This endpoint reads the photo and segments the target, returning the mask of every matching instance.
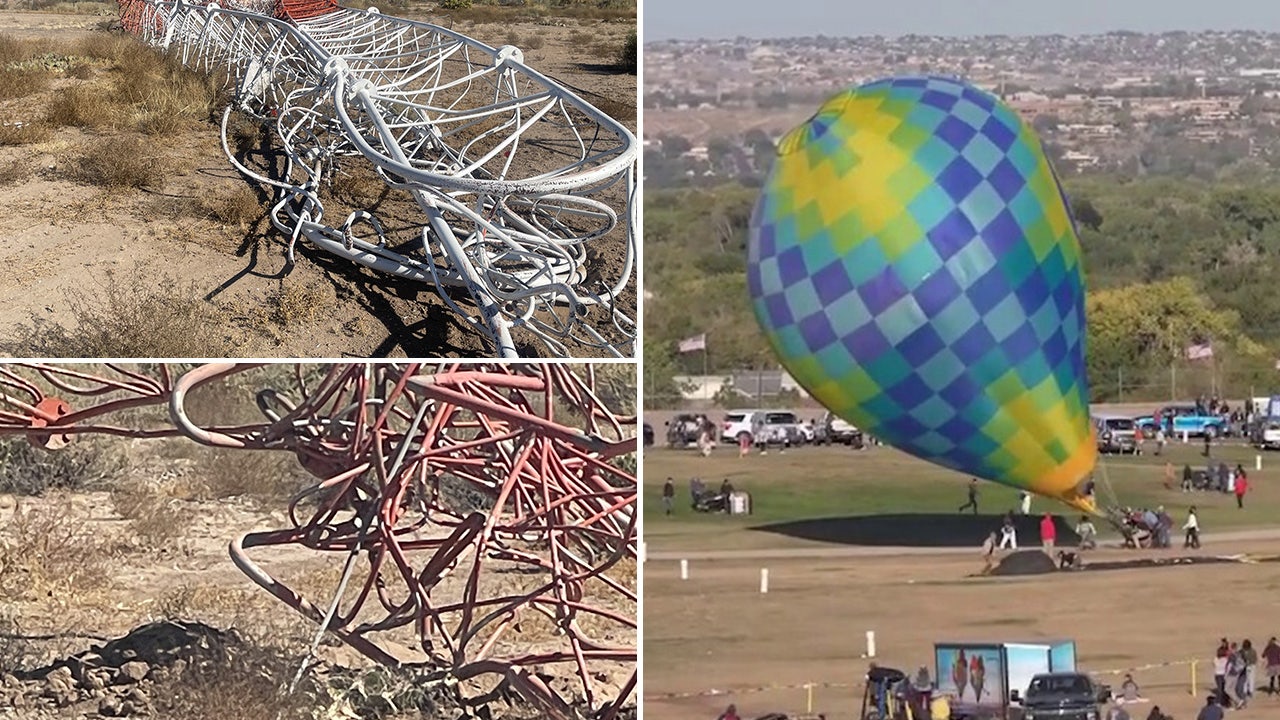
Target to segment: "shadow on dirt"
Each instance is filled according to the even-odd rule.
[[[797,539],[828,543],[880,547],[972,547],[977,551],[990,532],[999,532],[1004,516],[931,513],[907,514],[903,513],[799,520],[752,527],[754,531],[773,533]],[[1038,545],[1040,516],[1014,516],[1014,523],[1019,545]],[[1067,521],[1055,515],[1056,541],[1058,545],[1075,545],[1080,540]]]

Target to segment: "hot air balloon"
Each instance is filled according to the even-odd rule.
[[[902,77],[877,81],[835,94],[809,120],[786,135],[752,214],[748,253],[748,285],[755,313],[782,365],[825,407],[894,447],[957,471],[1056,498],[1087,511],[1095,508],[1081,486],[1097,462],[1096,444],[1088,418],[1083,278],[1078,237],[1061,186],[1034,131],[1019,115],[992,95],[960,80],[941,77]]]

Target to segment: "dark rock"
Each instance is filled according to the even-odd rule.
[[[105,717],[122,717],[123,702],[119,698],[109,695],[100,700],[98,713]]]

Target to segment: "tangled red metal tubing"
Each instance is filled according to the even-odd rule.
[[[175,373],[171,366],[138,367],[13,364],[0,367],[0,434],[21,434],[37,445],[55,450],[83,432],[133,437],[184,436],[211,447],[290,451],[317,480],[290,500],[287,528],[241,535],[230,543],[232,559],[254,582],[358,651],[384,665],[421,667],[428,681],[454,682],[491,677],[481,702],[510,688],[552,717],[571,718],[587,711],[605,720],[615,717],[636,689],[636,477],[626,466],[637,449],[634,416],[620,416],[600,398],[591,366],[353,364],[295,367],[291,391],[264,387],[254,398],[265,419],[260,424],[215,426],[193,423],[189,410],[193,390],[260,367],[248,364],[213,364]],[[306,598],[264,569],[249,551],[292,544],[346,558],[333,598]],[[127,409],[168,404],[170,423],[140,428],[111,424],[109,415]],[[522,625],[537,615],[554,627],[553,640],[522,641]],[[546,667],[572,667],[574,690],[553,689]],[[604,677],[622,679],[610,687],[600,687]],[[414,647],[415,657],[405,658],[404,646]]]

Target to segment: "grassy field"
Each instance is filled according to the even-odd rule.
[[[753,527],[792,520],[897,513],[951,513],[965,500],[967,477],[882,446],[859,452],[845,447],[809,447],[738,458],[735,448],[720,447],[707,459],[692,451],[649,448],[644,457],[644,534],[650,551],[755,549],[812,546],[812,542],[749,529]],[[1250,473],[1251,487],[1245,510],[1236,509],[1234,498],[1219,493],[1184,493],[1163,488],[1165,462],[1173,462],[1179,481],[1183,464],[1202,467],[1201,446],[1194,441],[1187,445],[1171,444],[1164,457],[1105,457],[1106,474],[1120,504],[1137,507],[1165,505],[1180,525],[1190,504],[1196,504],[1204,532],[1275,526],[1280,515],[1280,454],[1263,454],[1263,471],[1254,471],[1256,451],[1239,443],[1215,447],[1214,456],[1231,464],[1242,463]],[[735,488],[752,493],[754,515],[742,517],[694,513],[689,507],[688,479],[697,476],[713,489],[728,477]],[[983,514],[1000,514],[1016,506],[1017,491],[991,483],[982,483],[979,501]],[[663,517],[660,495],[666,477],[675,479],[678,494],[674,517]],[[1063,505],[1036,498],[1032,511],[1051,509],[1056,513],[1072,513]],[[1098,491],[1101,502],[1109,499],[1100,481]],[[1106,536],[1110,528],[1098,527]]]

